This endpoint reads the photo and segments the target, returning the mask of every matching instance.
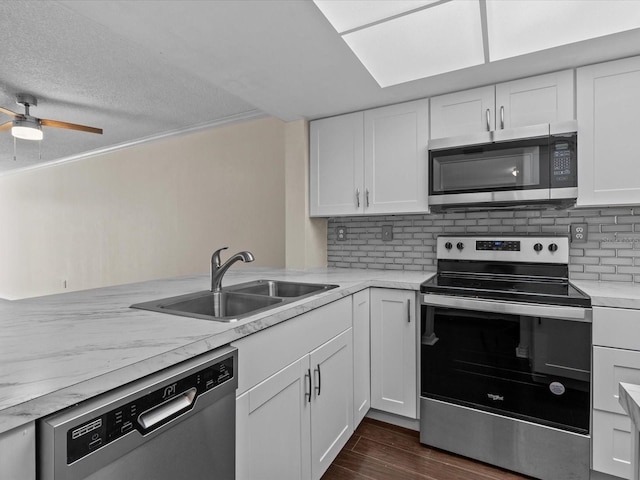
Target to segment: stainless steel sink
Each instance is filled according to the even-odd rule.
[[[232,322],[263,311],[335,288],[337,285],[303,283],[271,280],[258,280],[224,288],[218,292],[205,291],[130,305],[135,308],[202,319],[226,322]]]
[[[323,292],[337,287],[337,285],[319,284],[295,282],[272,280],[259,280],[251,282],[227,287],[224,290],[232,292],[239,292],[264,296],[287,298],[300,298]]]
[[[234,292],[212,292],[207,290],[190,294],[153,301],[135,304],[130,307],[203,319],[231,322],[259,312],[263,310],[277,306],[283,302],[282,298],[246,294]]]

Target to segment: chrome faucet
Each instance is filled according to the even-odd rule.
[[[211,258],[211,292],[219,292],[221,289],[221,282],[224,275],[229,268],[236,262],[241,260],[248,263],[254,261],[254,257],[249,251],[245,251],[237,253],[231,257],[223,264],[221,264],[220,253],[222,251],[228,249],[228,247],[223,247],[214,252]]]

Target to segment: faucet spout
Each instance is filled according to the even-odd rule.
[[[221,265],[220,252],[227,249],[229,247],[223,247],[223,248],[216,250],[211,257],[211,292],[220,292],[221,288],[222,279],[227,270],[237,261],[242,261],[247,263],[255,261],[255,259],[252,253],[248,251],[239,252],[232,256],[223,264]]]

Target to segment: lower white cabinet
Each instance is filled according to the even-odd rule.
[[[0,434],[0,479],[5,479],[36,480],[36,431],[35,422],[30,423],[16,428]]]
[[[370,302],[370,293],[368,289],[356,293],[353,297],[353,334],[354,378],[353,382],[354,398],[354,429],[358,426],[370,408],[371,404],[370,375]]]
[[[640,327],[640,311],[628,309],[593,307],[593,412],[592,447],[593,454],[592,470],[627,479],[631,477],[631,421],[618,402],[620,382],[640,384],[640,338],[638,334]]]
[[[239,349],[239,385],[236,407],[236,479],[241,480],[304,480],[320,478],[350,437],[354,429],[354,414],[352,300],[348,297],[242,339],[234,343]],[[297,360],[286,360],[293,353],[297,353]],[[243,376],[248,378],[249,384],[240,380]]]
[[[383,411],[415,419],[417,418],[417,362],[416,291],[373,288],[370,291],[371,349],[371,407]]]

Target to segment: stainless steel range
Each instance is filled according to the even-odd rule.
[[[563,236],[440,236],[437,241],[438,270],[436,276],[421,285],[421,365],[420,434],[421,442],[541,479],[589,479],[590,452],[591,299],[568,281],[569,239]]]

